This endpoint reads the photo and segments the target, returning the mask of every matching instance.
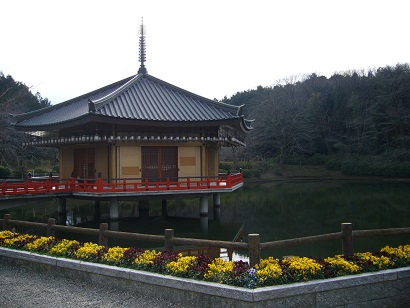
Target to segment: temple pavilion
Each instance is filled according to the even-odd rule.
[[[141,26],[140,37],[140,67],[137,74],[61,103],[29,113],[14,115],[16,130],[27,131],[31,139],[25,145],[57,148],[60,167],[59,178],[70,178],[93,179],[99,177],[109,178],[147,179],[151,181],[185,177],[209,177],[218,176],[218,149],[222,146],[244,146],[244,136],[251,129],[250,122],[245,119],[241,112],[243,107],[226,104],[200,96],[148,74],[145,65],[145,38],[143,26]]]

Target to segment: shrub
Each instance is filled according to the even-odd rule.
[[[10,169],[4,166],[0,166],[0,178],[6,178],[10,176],[11,174],[11,173]]]

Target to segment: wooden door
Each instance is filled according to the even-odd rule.
[[[84,179],[91,178],[95,178],[95,152],[94,148],[80,148],[74,150],[74,177],[78,177]]]
[[[142,162],[142,166],[141,170],[143,179],[147,178],[151,181],[166,181],[167,178],[174,179],[178,177],[178,154],[177,147],[165,147],[147,146],[141,148]]]

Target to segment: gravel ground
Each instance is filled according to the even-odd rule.
[[[108,285],[104,286],[76,282],[76,281],[58,276],[51,276],[26,268],[0,262],[0,307],[4,308],[25,307],[23,308],[38,307],[115,307],[183,307],[172,303],[166,302],[158,298],[149,298],[146,296],[127,292],[112,288]]]

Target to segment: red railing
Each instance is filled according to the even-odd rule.
[[[51,178],[42,181],[30,179],[19,183],[9,183],[5,181],[0,184],[0,196],[24,195],[37,194],[79,193],[83,192],[92,193],[104,193],[164,191],[211,190],[230,189],[243,182],[243,176],[241,172],[236,174],[228,174],[220,177],[180,178],[173,180],[169,178],[165,181],[150,181],[147,179],[105,179],[100,178],[94,179],[57,179]]]

